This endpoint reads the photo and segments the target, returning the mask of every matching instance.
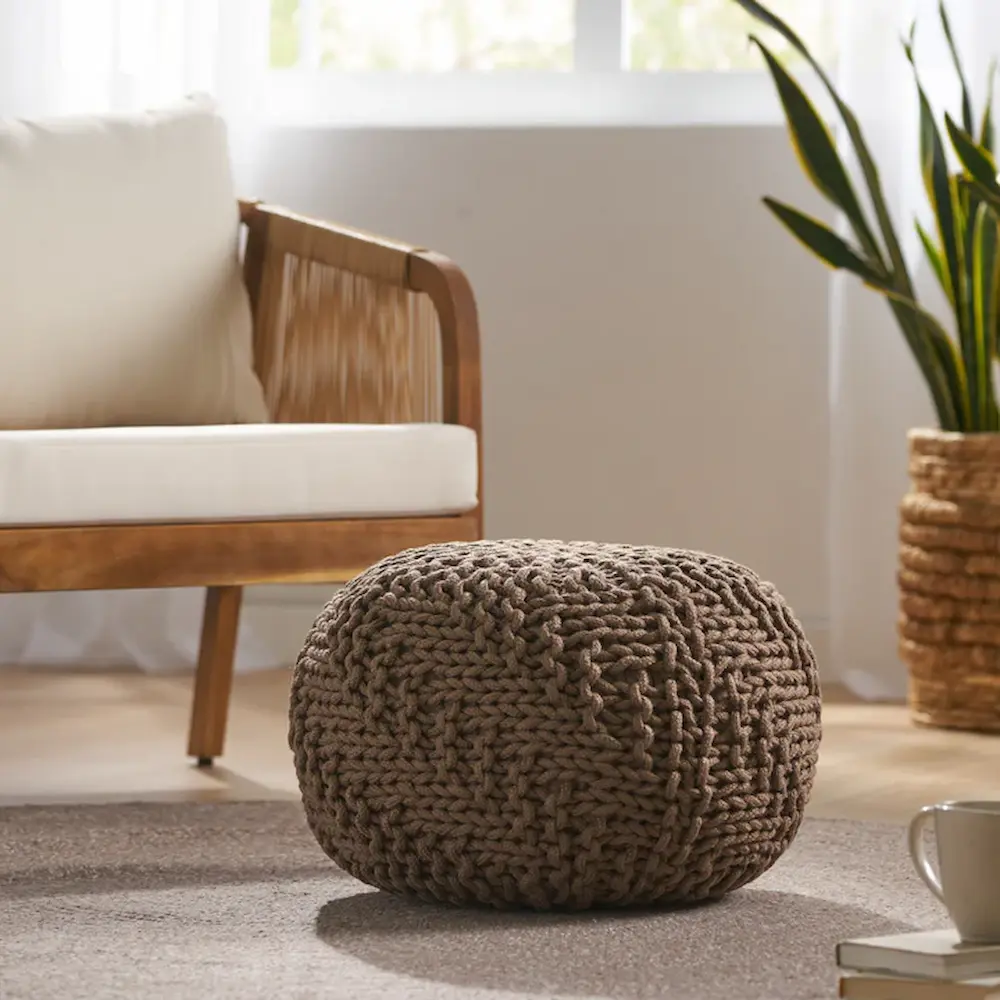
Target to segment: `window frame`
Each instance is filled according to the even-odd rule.
[[[243,84],[239,104],[279,125],[421,128],[530,127],[645,127],[736,125],[778,125],[784,119],[766,70],[645,72],[628,70],[628,0],[575,0],[574,68],[570,71],[530,71],[421,73],[381,71],[368,73],[321,69],[315,30],[322,0],[300,0],[300,66],[286,69],[265,68],[250,88]],[[270,52],[270,0],[239,0],[243,32],[247,31],[249,7],[256,2],[257,53]]]

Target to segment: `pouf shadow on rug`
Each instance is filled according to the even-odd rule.
[[[418,898],[454,903],[567,909],[709,899],[750,883],[779,859],[798,831],[814,776],[820,732],[819,680],[813,652],[791,610],[773,586],[734,561],[698,552],[640,546],[524,540],[438,545],[407,551],[379,562],[340,591],[320,615],[298,660],[292,687],[289,734],[307,818],[320,845],[337,864],[368,884]]]
[[[709,904],[583,913],[516,913],[427,905],[377,891],[331,900],[317,913],[316,933],[327,945],[389,972],[409,974],[459,989],[500,991],[502,997],[588,997],[633,1000],[822,1000],[836,996],[835,945],[845,938],[888,934],[947,925],[947,916],[915,875],[905,848],[905,827],[835,821],[807,821],[791,850],[755,884]]]
[[[765,997],[811,1000],[830,996],[835,977],[831,969],[833,953],[845,927],[854,935],[876,935],[911,930],[913,925],[888,919],[861,908],[787,893],[749,888],[717,901],[668,910],[643,908],[592,913],[514,913],[480,909],[462,910],[408,900],[377,890],[331,901],[319,911],[316,934],[335,949],[391,973],[404,974],[458,987],[482,988],[527,996],[613,997],[617,1000],[651,1000]]]

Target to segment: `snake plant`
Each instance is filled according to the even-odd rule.
[[[888,207],[878,170],[855,114],[841,97],[833,81],[796,33],[784,22],[754,0],[733,0],[762,24],[780,33],[816,75],[829,97],[856,156],[867,197],[864,205],[827,125],[800,84],[756,35],[749,40],[760,50],[781,102],[792,144],[807,178],[843,214],[853,238],[844,238],[822,222],[774,198],[764,197],[764,204],[793,235],[830,267],[847,271],[884,296],[927,384],[941,429],[964,432],[994,432],[1000,429],[993,365],[1000,352],[1000,190],[993,155],[992,66],[985,108],[977,118],[943,0],[939,8],[940,21],[961,87],[961,124],[946,113],[941,129],[919,76],[913,48],[913,29],[902,43],[917,83],[921,174],[936,224],[933,234],[915,222],[920,242],[952,309],[951,334],[943,323],[920,305]],[[961,166],[954,173],[949,166],[945,135]]]

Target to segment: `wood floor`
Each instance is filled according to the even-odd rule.
[[[237,677],[227,751],[219,767],[202,772],[184,756],[191,677],[158,677],[127,673],[80,673],[4,670],[0,672],[0,805],[77,801],[81,802],[295,798],[297,791],[286,739],[287,670]],[[1000,798],[1000,738],[914,728],[903,706],[853,703],[842,691],[825,691],[824,734],[818,781],[810,811],[813,816],[906,820],[920,805],[948,798]]]

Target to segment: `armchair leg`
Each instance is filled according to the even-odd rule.
[[[196,758],[200,767],[211,766],[215,757],[220,756],[223,750],[232,682],[238,624],[242,595],[242,587],[208,587],[206,598],[199,655],[194,687],[194,695],[189,735],[188,754]]]

